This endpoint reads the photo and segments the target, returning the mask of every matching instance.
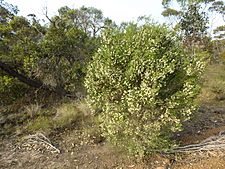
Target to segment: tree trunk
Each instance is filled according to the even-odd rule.
[[[8,75],[18,79],[20,81],[28,85],[29,86],[36,88],[41,88],[45,90],[51,91],[64,96],[70,92],[67,92],[63,89],[53,88],[50,86],[44,85],[41,81],[36,79],[32,79],[20,73],[9,65],[1,61],[0,62],[0,69],[1,69],[8,74]]]
[[[1,60],[0,62],[0,68],[7,73],[7,74],[16,78],[20,81],[32,87],[37,88],[43,87],[43,83],[41,81],[32,79],[22,74],[15,70],[10,66],[9,65],[4,63]]]

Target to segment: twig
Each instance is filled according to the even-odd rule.
[[[200,143],[187,145],[179,147],[172,149],[163,150],[161,149],[152,149],[148,151],[155,152],[168,154],[175,153],[188,153],[201,152],[220,151],[225,150],[225,131],[221,131],[218,135],[210,137],[204,140]]]
[[[210,137],[204,140],[200,143],[196,144],[192,144],[176,148],[171,150],[170,152],[176,153],[191,152],[209,151],[221,150],[225,150],[225,137],[224,132],[220,132],[219,135]]]
[[[30,143],[42,143],[46,146],[48,146],[52,148],[52,150],[53,148],[55,152],[60,153],[60,150],[54,146],[53,145],[51,142],[44,134],[40,133],[37,133],[33,135],[30,135],[24,138],[26,140]]]

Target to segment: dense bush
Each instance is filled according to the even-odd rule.
[[[190,118],[191,112],[195,109],[194,100],[199,90],[197,82],[205,64],[197,57],[188,57],[188,53],[182,48],[175,33],[170,30],[165,26],[153,24],[147,24],[142,26],[138,26],[134,24],[129,24],[125,27],[106,31],[103,36],[102,45],[94,57],[92,62],[89,66],[85,83],[89,95],[88,98],[91,108],[99,115],[103,136],[107,138],[110,142],[127,150],[132,154],[142,156],[154,149],[166,149],[173,145],[170,139],[171,133],[181,130],[182,122]]]
[[[21,97],[24,96],[27,91],[28,87],[22,83],[20,82],[16,79],[10,77],[6,75],[0,75],[0,106],[12,103],[12,102]]]
[[[19,81],[33,88],[40,88],[45,90],[54,92],[61,96],[70,95],[74,95],[78,92],[83,92],[84,88],[83,82],[86,72],[86,65],[95,51],[96,51],[99,45],[99,35],[101,31],[112,24],[111,20],[105,18],[100,10],[91,7],[91,8],[82,7],[78,9],[71,9],[66,6],[59,9],[58,14],[50,18],[45,14],[49,22],[44,25],[40,23],[40,20],[33,14],[28,15],[27,17],[17,16],[17,8],[1,0],[0,3],[0,24],[0,84],[4,82],[5,83],[3,87],[0,86],[0,91],[9,87],[5,85],[10,80],[11,84],[15,84],[14,81]],[[4,77],[6,74],[10,79]]]

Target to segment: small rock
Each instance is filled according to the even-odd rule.
[[[165,167],[156,167],[156,169],[165,169]]]
[[[127,167],[132,168],[136,166],[134,165],[131,165]]]

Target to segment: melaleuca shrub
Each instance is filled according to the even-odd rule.
[[[176,145],[169,139],[173,133],[181,130],[183,122],[188,119],[195,108],[194,100],[199,91],[198,80],[200,75],[204,68],[204,63],[197,57],[189,57],[187,52],[181,46],[179,39],[176,34],[163,25],[149,24],[138,26],[134,24],[128,24],[124,29],[119,28],[106,31],[103,35],[102,40],[102,44],[93,58],[93,60],[88,67],[85,82],[88,94],[88,101],[92,110],[99,116],[103,136],[109,141],[117,146],[124,148],[134,155],[142,156],[156,149],[166,149]]]

